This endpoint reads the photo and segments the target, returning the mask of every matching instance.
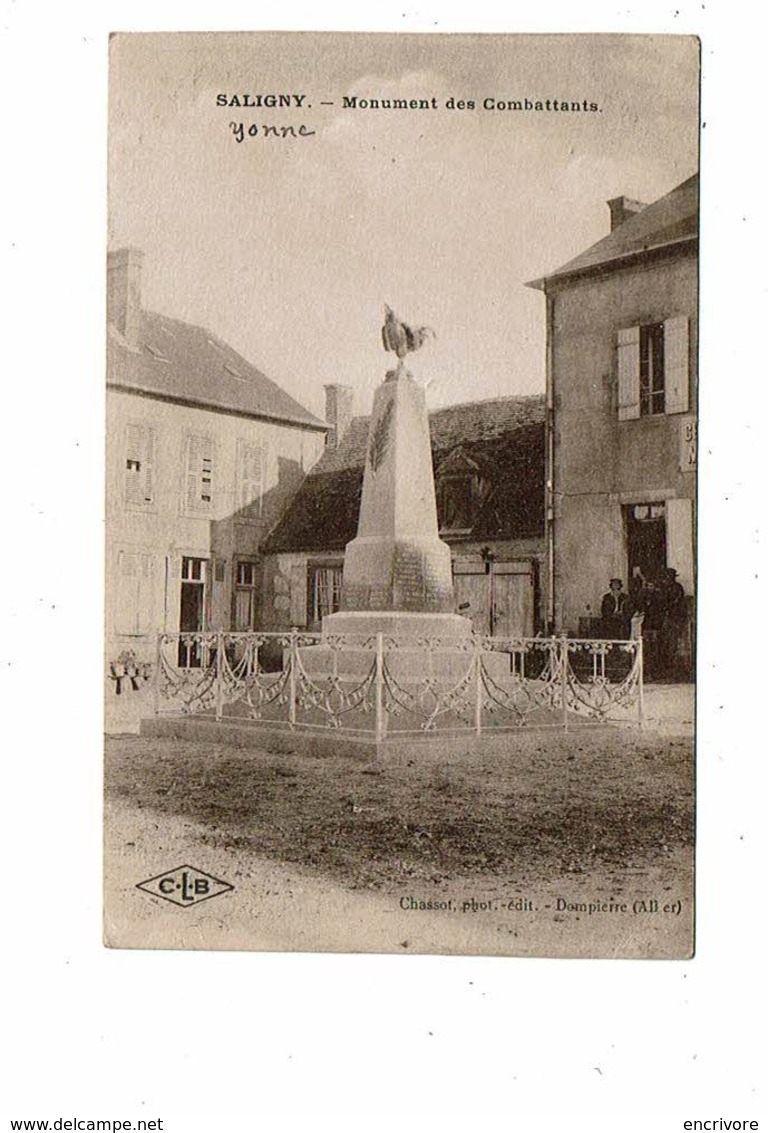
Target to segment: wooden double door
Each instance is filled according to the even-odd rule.
[[[471,618],[475,632],[498,637],[532,637],[535,632],[536,563],[526,560],[507,562],[486,562],[459,558],[454,561],[454,588],[457,612]]]

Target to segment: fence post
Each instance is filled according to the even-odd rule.
[[[567,638],[562,634],[559,639],[559,646],[561,651],[560,666],[561,671],[562,723],[564,731],[568,732],[568,702],[567,698],[568,668],[569,661],[568,657]]]
[[[160,672],[162,652],[162,634],[157,634],[156,638],[155,659],[153,689],[153,708],[154,716],[159,716],[160,680]]]
[[[644,727],[644,664],[643,639],[641,634],[636,641],[638,653],[637,657],[638,673],[638,726],[641,731]]]
[[[217,633],[216,656],[216,721],[222,720],[223,710],[223,634],[220,629]]]
[[[482,682],[482,656],[480,640],[475,643],[475,673],[476,677],[475,698],[475,731],[476,735],[480,736],[482,731],[483,687]]]
[[[289,661],[289,723],[292,729],[296,722],[296,677],[297,655],[297,630],[294,626],[291,631]]]
[[[376,639],[375,682],[375,740],[377,744],[383,740],[386,727],[383,690],[384,671],[383,634],[378,633]]]

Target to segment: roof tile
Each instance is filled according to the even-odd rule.
[[[434,410],[429,416],[433,462],[435,468],[458,446],[471,459],[490,488],[472,533],[473,538],[522,538],[539,536],[543,532],[545,399],[542,395],[490,399]],[[328,449],[305,479],[283,516],[262,545],[264,553],[339,551],[356,535],[370,420],[367,416],[354,418],[337,449]]]
[[[695,239],[698,233],[698,175],[697,173],[669,193],[622,223],[610,233],[561,267],[540,279],[530,282],[529,287],[542,288],[549,283],[598,268],[614,266],[625,258],[678,243]]]
[[[272,419],[320,430],[328,427],[222,340],[204,328],[151,312],[143,311],[137,348],[130,347],[114,327],[109,327],[107,379],[108,384],[141,393],[256,417]]]

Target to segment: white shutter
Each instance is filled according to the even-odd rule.
[[[678,573],[678,580],[684,588],[687,594],[692,594],[694,590],[693,509],[692,499],[683,498],[666,500],[667,565],[674,568]]]
[[[184,502],[186,510],[207,511],[211,510],[213,491],[213,440],[206,436],[188,435],[186,443],[184,487]]]
[[[148,426],[145,431],[146,435],[144,478],[144,504],[150,504],[154,502],[155,490],[155,430]]]
[[[634,419],[640,417],[640,359],[639,355],[640,327],[631,327],[618,330],[617,353],[618,385],[618,420]]]
[[[155,432],[153,428],[138,424],[128,424],[126,431],[124,481],[125,489],[125,502],[134,507],[146,507],[154,502],[154,480]]]
[[[115,627],[117,634],[130,635],[136,634],[138,629],[137,618],[139,587],[139,566],[137,554],[121,551],[118,555],[118,570]]]
[[[200,502],[200,506],[207,510],[212,506],[213,496],[213,479],[214,473],[213,462],[214,458],[212,438],[205,437],[201,439]]]
[[[305,565],[293,565],[290,571],[290,618],[292,626],[305,626],[307,622],[307,570]]]
[[[240,440],[238,444],[238,480],[237,509],[241,516],[249,518],[260,518],[262,509],[263,476],[264,464],[264,450],[261,445]]]
[[[689,407],[689,319],[685,316],[678,316],[666,320],[664,324],[665,413],[670,414],[687,412]]]
[[[188,436],[186,441],[185,464],[184,500],[186,509],[193,510],[197,507],[199,498],[200,439],[195,436]]]
[[[137,610],[136,615],[137,633],[146,634],[160,627],[153,625],[153,613],[155,602],[155,561],[153,556],[149,554],[142,554],[137,557],[140,561],[137,573],[139,582],[137,600]]]

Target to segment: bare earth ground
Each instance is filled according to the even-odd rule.
[[[690,739],[609,729],[569,734],[515,733],[503,757],[471,755],[447,762],[414,758],[396,765],[237,748],[224,744],[126,736],[108,738],[106,770],[106,941],[112,946],[426,952],[567,956],[686,957],[692,953],[693,761]],[[235,885],[234,892],[182,909],[135,888],[138,882],[183,864],[194,866]]]

